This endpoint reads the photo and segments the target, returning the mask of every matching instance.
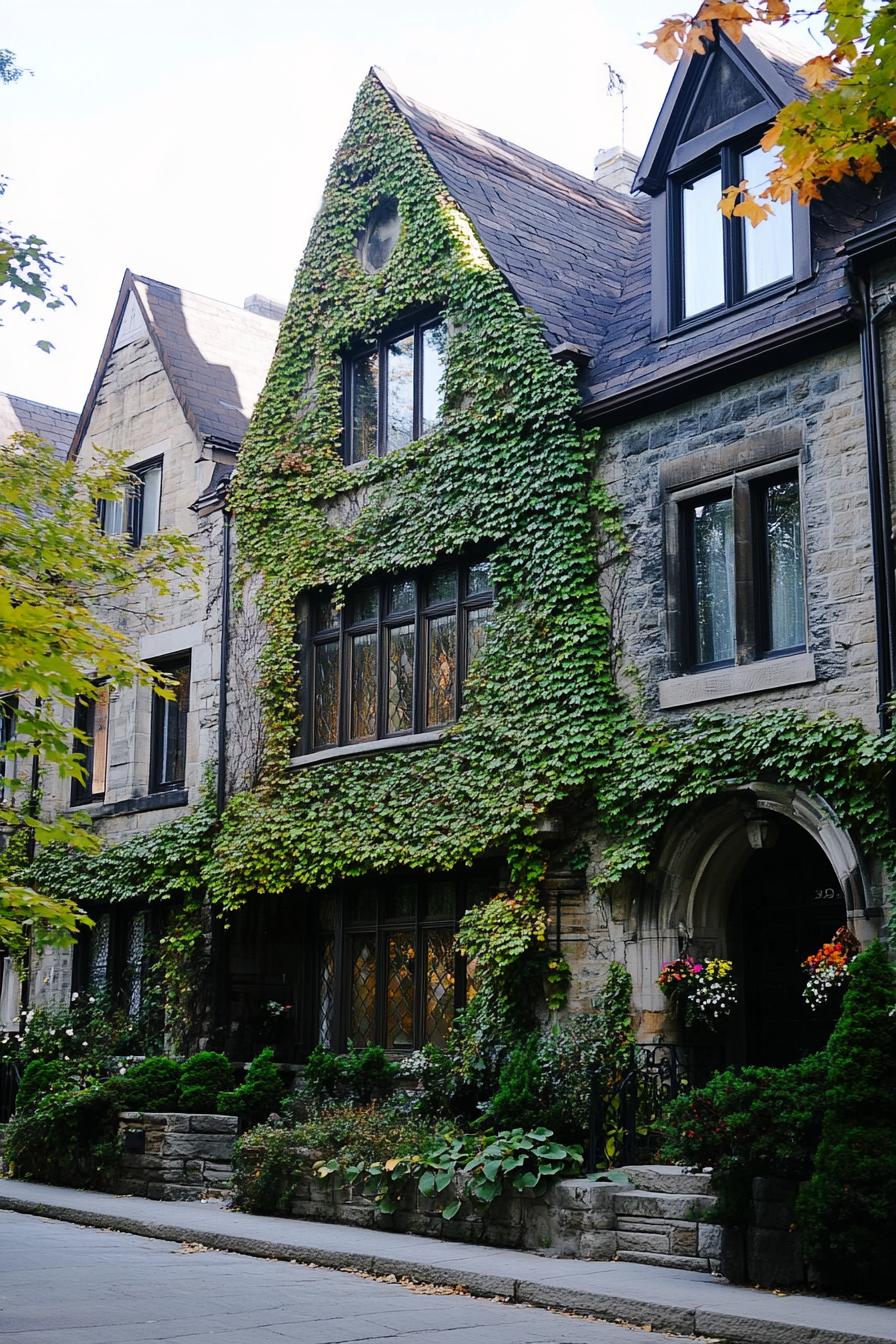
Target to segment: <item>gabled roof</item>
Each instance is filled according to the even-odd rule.
[[[76,454],[86,433],[129,298],[133,297],[186,418],[200,440],[239,446],[272,359],[279,327],[276,320],[145,277],[126,271],[99,364],[73,439],[72,452]]]
[[[77,413],[65,410],[9,394],[0,393],[0,443],[5,442],[16,432],[32,433],[54,446],[58,456],[64,459],[67,455],[78,420]]]
[[[375,68],[371,70],[407,122],[450,193],[474,225],[483,245],[522,303],[541,317],[550,345],[581,345],[593,356],[601,346],[620,300],[623,276],[647,227],[643,205],[498,137],[442,114],[399,93],[385,73]]]
[[[633,189],[644,190],[652,194],[663,187],[668,166],[704,77],[714,59],[731,62],[755,87],[761,99],[750,116],[757,122],[770,120],[782,106],[808,94],[797,71],[813,55],[758,23],[751,26],[756,36],[743,36],[738,44],[719,32],[713,42],[704,44],[705,52],[685,55],[679,61],[635,177]]]

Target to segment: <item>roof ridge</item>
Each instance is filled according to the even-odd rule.
[[[37,407],[75,418],[77,419],[79,412],[74,410],[70,410],[64,407],[22,396],[17,393],[0,389],[0,397],[4,397],[15,400],[18,403],[24,403],[30,406]]]
[[[179,294],[202,300],[216,305],[229,308],[248,317],[267,323],[277,323],[278,319],[267,317],[243,306],[205,294],[200,292],[157,280],[148,276],[131,272],[132,278],[136,281],[162,289],[175,291]]]

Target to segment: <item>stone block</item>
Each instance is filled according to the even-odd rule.
[[[621,1230],[616,1233],[618,1251],[633,1251],[650,1252],[660,1254],[667,1254],[671,1251],[669,1235],[659,1233],[632,1232]]]
[[[698,1224],[684,1227],[670,1226],[668,1237],[669,1248],[672,1254],[678,1255],[693,1256],[700,1254],[708,1254],[708,1252],[698,1251],[699,1241],[699,1230],[702,1225]]]
[[[617,1253],[617,1236],[615,1232],[609,1231],[585,1232],[580,1239],[578,1255],[582,1260],[612,1260]]]
[[[549,1188],[545,1196],[545,1201],[548,1205],[567,1209],[612,1210],[614,1194],[618,1188],[608,1182],[604,1183],[579,1179],[563,1180]]]
[[[698,1224],[697,1233],[697,1253],[718,1260],[722,1257],[723,1234],[724,1230],[721,1225],[707,1224]]]
[[[792,1286],[804,1283],[806,1275],[799,1239],[796,1233],[767,1228],[750,1227],[747,1231],[746,1260],[747,1281],[771,1288]]]
[[[147,1193],[147,1182],[144,1180],[123,1178],[119,1178],[114,1183],[113,1189],[115,1194],[146,1197]]]
[[[225,1134],[230,1134],[236,1137],[238,1130],[238,1117],[226,1115],[189,1115],[190,1133]]]
[[[141,1117],[144,1125],[147,1129],[156,1125],[165,1129],[170,1133],[189,1133],[189,1115],[178,1113],[145,1113]]]
[[[227,1161],[232,1158],[234,1142],[230,1137],[182,1133],[168,1133],[161,1153],[165,1158],[204,1159]]]
[[[155,1198],[165,1201],[198,1201],[205,1193],[204,1188],[195,1185],[185,1184],[163,1184],[159,1188],[162,1193],[155,1195],[148,1192],[150,1198]],[[150,1190],[156,1188],[151,1186]]]

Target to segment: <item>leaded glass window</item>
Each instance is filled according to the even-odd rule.
[[[345,362],[345,460],[349,463],[359,463],[405,446],[435,429],[441,416],[444,372],[448,339],[446,322],[441,320],[412,323],[402,330],[382,338],[374,345]]]
[[[803,648],[805,643],[805,601],[801,519],[798,481],[795,476],[788,476],[770,483],[763,489],[761,507],[763,518],[765,623],[767,652],[777,653]]]
[[[692,600],[695,666],[710,665],[734,660],[735,649],[734,528],[733,498],[729,495],[719,499],[699,502],[693,506],[690,521],[692,552]]]
[[[416,879],[400,876],[373,886],[366,882],[348,885],[333,904],[330,897],[321,900],[318,983],[319,987],[319,1040],[335,1048],[348,1039],[356,1044],[377,1043],[392,1051],[413,1050],[430,1041],[441,1046],[446,1042],[454,1015],[466,1000],[466,968],[454,945],[458,918],[468,903],[491,895],[495,884],[482,873],[478,881],[449,878]],[[342,1003],[342,1028],[336,1025]]]
[[[470,563],[443,565],[421,574],[394,576],[378,584],[366,583],[349,592],[342,612],[328,593],[311,601],[306,635],[306,707],[303,750],[312,751],[425,731],[455,722],[460,712],[464,679],[470,664],[483,648],[494,606],[490,562],[482,559]]]
[[[98,988],[105,988],[109,977],[111,946],[111,916],[109,911],[96,916],[93,929],[90,934],[90,946],[88,984]]]

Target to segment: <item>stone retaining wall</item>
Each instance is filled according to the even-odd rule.
[[[115,1193],[141,1196],[161,1200],[188,1200],[226,1193],[230,1185],[234,1145],[237,1137],[238,1119],[234,1116],[163,1113],[121,1112],[119,1119],[119,1131],[123,1147],[120,1175],[112,1187]]]

